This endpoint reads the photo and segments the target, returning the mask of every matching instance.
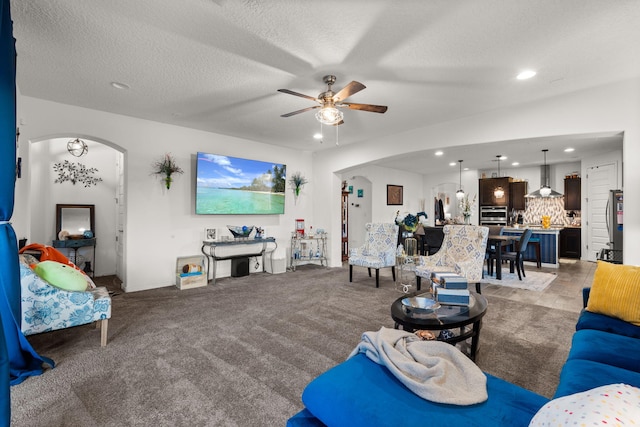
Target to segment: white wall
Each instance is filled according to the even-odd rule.
[[[625,161],[624,182],[640,182],[640,168],[628,166],[640,164],[640,78],[568,94],[564,96],[546,99],[415,130],[391,137],[366,141],[366,143],[346,145],[338,149],[317,153],[314,164],[315,179],[334,180],[336,171],[352,168],[383,158],[430,148],[441,148],[446,140],[446,146],[454,146],[537,137],[618,131],[624,131],[623,152]],[[625,195],[625,218],[632,218],[625,222],[624,261],[629,264],[640,264],[640,194],[627,191]],[[335,190],[321,189],[315,193],[318,199],[339,201],[339,185]],[[330,230],[339,229],[339,218],[327,216],[317,205],[314,212],[318,220],[322,218],[331,223]],[[331,245],[331,253],[339,253],[339,244]]]
[[[526,138],[617,131],[624,131],[624,182],[640,182],[640,168],[631,166],[640,164],[640,79],[635,79],[480,115],[410,131],[403,134],[340,147],[316,153],[312,158],[311,153],[270,146],[256,142],[24,97],[18,103],[22,141],[68,134],[87,135],[120,147],[125,153],[127,204],[125,248],[127,290],[140,290],[172,284],[176,257],[199,253],[204,227],[222,228],[227,224],[257,224],[257,218],[237,216],[196,216],[193,212],[194,173],[195,153],[199,151],[285,163],[289,171],[301,170],[310,181],[297,205],[288,196],[285,215],[260,217],[263,226],[286,247],[295,218],[304,218],[310,223],[329,232],[329,262],[332,267],[341,265],[340,239],[331,237],[340,235],[340,195],[343,172],[367,176],[373,182],[372,221],[391,221],[397,208],[386,205],[386,183],[405,185],[405,211],[415,212],[420,195],[427,197],[423,177],[396,170],[362,173],[351,172],[377,159],[432,148],[441,148],[444,140],[451,146]],[[625,193],[625,264],[640,264],[640,194],[629,191]],[[160,182],[149,175],[151,162],[166,152],[172,152],[186,173],[176,179],[170,191],[164,190]],[[15,217],[28,218],[32,213],[21,191],[17,195]],[[29,234],[28,221],[14,220],[18,236]]]
[[[21,97],[19,112],[21,139],[20,155],[27,157],[29,153],[23,152],[25,141],[51,138],[61,135],[82,135],[90,139],[106,143],[124,152],[126,201],[125,238],[125,285],[127,292],[172,285],[175,281],[176,257],[200,254],[204,228],[223,228],[227,225],[259,225],[265,228],[270,236],[276,237],[279,247],[277,256],[284,257],[283,251],[289,246],[290,232],[295,228],[294,218],[305,218],[308,223],[331,232],[330,223],[312,218],[314,187],[326,187],[313,175],[311,153],[276,147],[252,141],[174,126],[27,97]],[[288,189],[284,215],[236,216],[194,215],[195,155],[199,151],[287,164],[287,171],[301,171],[309,180],[295,206],[292,194]],[[161,180],[151,175],[151,164],[168,152],[172,153],[185,173],[176,177],[170,190],[165,189]],[[39,214],[24,199],[27,195],[21,192],[17,197],[15,216],[29,218]],[[30,221],[15,223],[18,236],[31,234]],[[219,264],[218,277],[229,274],[229,260]],[[339,218],[339,198],[340,182],[337,181],[335,216]]]
[[[396,212],[400,210],[400,217],[407,213],[416,214],[419,210],[419,200],[424,197],[424,189],[422,179],[422,175],[410,172],[393,169],[372,165],[350,170],[343,175],[356,175],[364,177],[371,182],[372,204],[371,222],[393,222],[396,216]],[[403,205],[387,205],[387,184],[403,186]]]

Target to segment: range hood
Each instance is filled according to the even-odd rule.
[[[545,158],[545,164],[541,166],[541,177],[540,182],[543,184],[540,189],[534,191],[524,196],[527,198],[558,198],[563,196],[562,194],[552,189],[551,188],[548,183],[548,177],[549,167],[546,163],[546,155]]]

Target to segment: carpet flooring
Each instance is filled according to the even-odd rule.
[[[54,359],[56,367],[11,388],[13,426],[284,426],[287,419],[302,408],[300,397],[305,385],[319,374],[344,360],[358,342],[363,332],[393,326],[389,306],[400,295],[389,278],[382,276],[379,290],[363,268],[354,272],[354,283],[348,283],[348,269],[309,265],[298,267],[297,271],[276,275],[257,273],[247,277],[222,279],[214,286],[181,291],[171,287],[139,292],[114,294],[108,346],[100,348],[100,331],[88,325],[31,336],[29,340],[39,353]],[[549,397],[557,385],[559,371],[566,357],[578,314],[488,295],[489,306],[483,324],[477,363],[481,369]]]

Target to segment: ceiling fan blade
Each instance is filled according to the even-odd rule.
[[[278,89],[277,91],[304,98],[314,101],[318,102],[317,98],[306,95],[296,92],[286,89]]]
[[[302,113],[313,109],[320,108],[320,106],[318,105],[316,106],[309,107],[299,110],[295,111],[281,115],[281,117],[288,117]]]
[[[350,96],[366,88],[366,86],[356,81],[352,81],[333,96],[334,102],[338,102],[345,99]]]
[[[345,106],[351,109],[364,111],[380,113],[385,113],[389,107],[386,106],[366,104],[348,103],[342,103],[337,106]]]

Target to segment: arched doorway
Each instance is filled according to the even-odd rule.
[[[346,189],[349,193],[348,198],[348,228],[349,232],[348,239],[348,244],[349,248],[355,248],[363,245],[365,236],[365,224],[372,221],[372,183],[368,178],[358,175],[344,178],[347,184]]]
[[[56,238],[55,209],[56,204],[95,204],[96,242],[95,252],[78,250],[79,260],[85,261],[92,257],[94,273],[96,277],[115,275],[124,283],[125,279],[125,225],[126,206],[124,173],[125,152],[122,148],[108,141],[85,135],[68,134],[42,137],[30,141],[28,152],[27,192],[29,243],[50,244]],[[89,150],[78,157],[68,150],[67,143],[77,138],[85,143]],[[60,168],[74,171],[79,177],[74,183],[64,179]],[[92,176],[97,182],[87,183],[82,174]]]

